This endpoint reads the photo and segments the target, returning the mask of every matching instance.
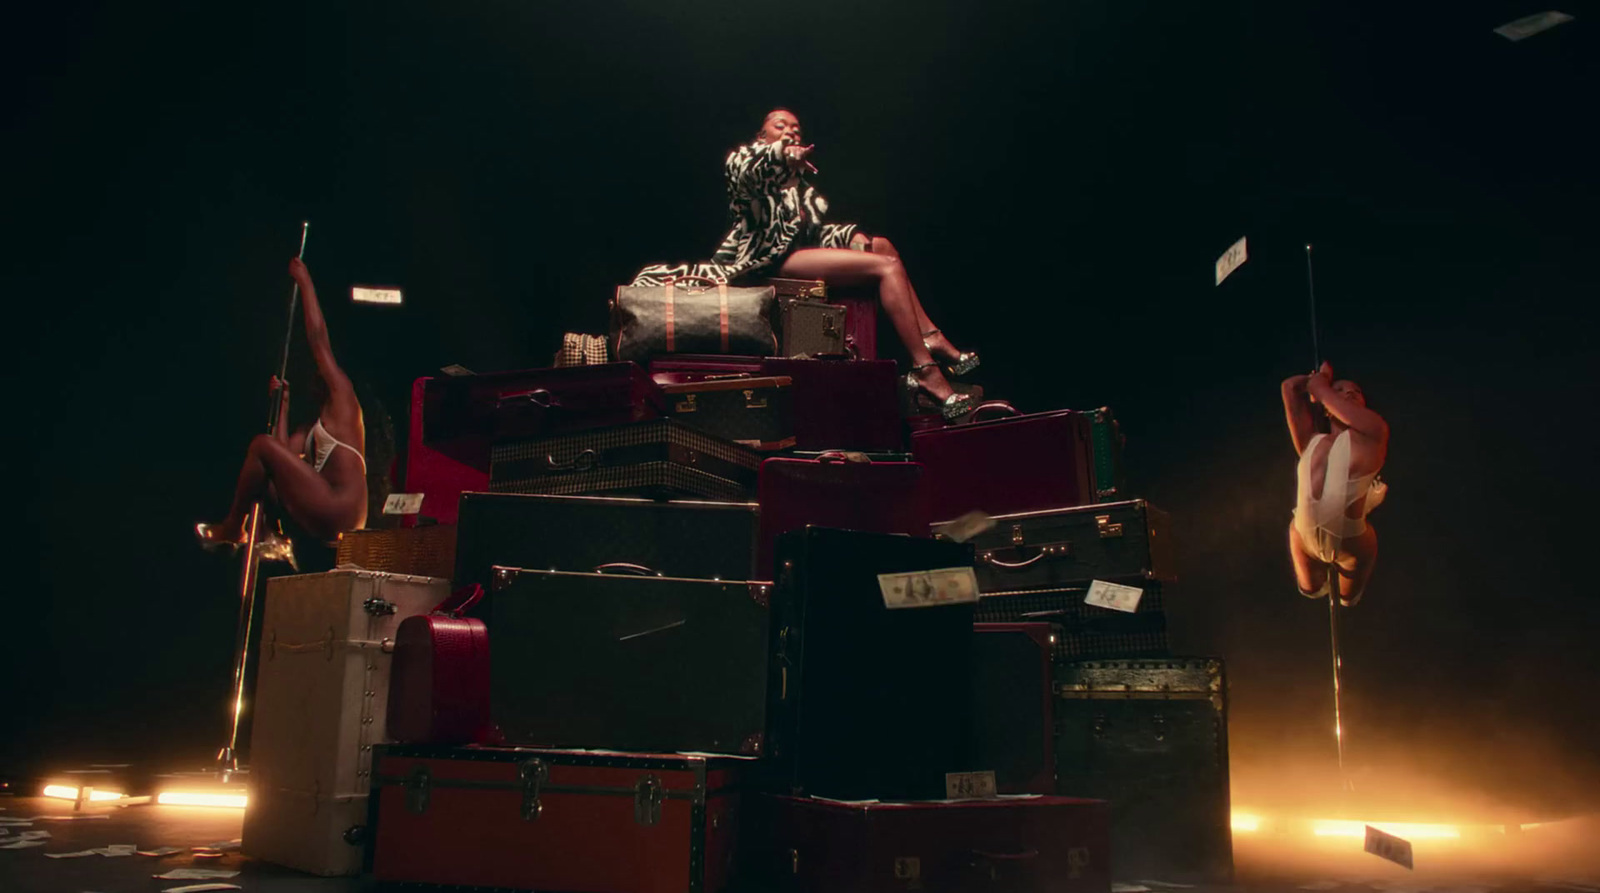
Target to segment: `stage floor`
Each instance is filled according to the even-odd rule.
[[[5,820],[74,815],[70,802],[46,798],[0,797],[0,825],[8,832],[0,837],[0,891],[7,893],[152,893],[212,880],[155,880],[151,876],[182,867],[240,871],[239,875],[213,882],[235,884],[248,893],[350,893],[375,889],[373,884],[358,878],[318,878],[246,858],[233,850],[218,860],[197,860],[189,849],[238,840],[243,819],[241,810],[166,806],[135,806],[111,809],[91,808],[86,814],[105,818],[69,820],[41,819],[30,825],[9,824]],[[1600,893],[1600,875],[1574,874],[1545,858],[1500,870],[1434,868],[1411,873],[1354,850],[1334,864],[1302,869],[1267,868],[1270,858],[1259,858],[1253,851],[1266,840],[1239,847],[1239,882],[1231,886],[1191,887],[1163,884],[1157,879],[1122,879],[1122,883],[1144,887],[1153,893],[1360,893],[1422,893]],[[135,844],[141,849],[181,847],[184,851],[166,856],[50,858],[47,854],[73,852],[117,844]],[[48,831],[44,845],[13,850],[2,849],[29,831]]]

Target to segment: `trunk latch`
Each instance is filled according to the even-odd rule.
[[[530,758],[519,765],[519,777],[522,793],[521,810],[522,818],[526,821],[532,821],[538,818],[542,810],[542,803],[540,797],[542,787],[548,780],[548,767],[540,758]]]
[[[665,798],[664,788],[658,776],[647,773],[639,779],[635,786],[635,819],[638,824],[646,826],[656,825],[661,817],[662,803]]]

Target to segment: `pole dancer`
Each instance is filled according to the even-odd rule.
[[[1310,243],[1305,246],[1315,371],[1284,380],[1281,389],[1289,430],[1300,460],[1297,469],[1298,488],[1293,520],[1288,531],[1290,552],[1300,593],[1312,599],[1328,595],[1333,677],[1335,731],[1342,785],[1349,787],[1345,774],[1340,675],[1339,608],[1357,604],[1370,578],[1377,555],[1376,534],[1365,518],[1386,496],[1386,486],[1376,477],[1386,458],[1389,430],[1383,418],[1367,407],[1364,392],[1353,380],[1334,380],[1331,365],[1321,358],[1315,303]],[[1321,433],[1313,404],[1320,403],[1330,431]]]

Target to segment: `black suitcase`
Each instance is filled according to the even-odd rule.
[[[457,586],[478,583],[490,586],[492,565],[587,572],[605,564],[634,564],[673,577],[734,580],[749,579],[754,569],[758,526],[757,504],[698,501],[660,501],[645,499],[481,493],[464,493],[460,499],[453,578]]]
[[[1123,585],[1139,585],[1143,591],[1136,612],[1130,613],[1084,604],[1089,585],[1057,587],[981,594],[976,610],[977,621],[986,623],[1049,622],[1062,627],[1053,646],[1057,660],[1080,660],[1092,658],[1119,658],[1168,655],[1169,649],[1162,583],[1124,580]]]
[[[669,403],[668,416],[719,438],[763,451],[774,451],[794,446],[795,440],[791,379],[777,376],[748,377],[743,375],[661,385]]]
[[[630,495],[654,498],[679,498],[744,501],[754,498],[761,452],[723,440],[667,418],[554,437],[497,443],[491,451],[490,490],[496,492],[537,493],[560,495]]]
[[[1014,794],[1052,794],[1056,791],[1053,644],[1060,633],[1059,626],[1047,623],[978,623],[974,625],[974,662],[972,682],[975,764],[995,773],[996,792]]]
[[[1174,658],[1154,661],[1105,661],[1072,663],[1058,667],[1057,738],[1058,791],[1065,795],[1111,800],[1113,865],[1121,877],[1153,876],[1180,882],[1230,882],[1232,861],[1227,734],[1227,694],[1223,661],[1203,658]]]
[[[982,592],[1005,591],[1130,578],[1171,582],[1176,580],[1170,522],[1167,513],[1140,499],[997,516],[993,528],[972,538],[977,554],[976,572]]]
[[[773,608],[767,749],[777,791],[841,799],[942,799],[946,773],[972,771],[970,712],[964,703],[972,672],[973,607],[970,602],[888,610],[878,580],[879,574],[971,566],[971,546],[922,538],[808,527],[778,536]]]
[[[760,583],[496,568],[491,607],[491,719],[508,744],[649,752],[760,753],[765,714],[769,586]]]

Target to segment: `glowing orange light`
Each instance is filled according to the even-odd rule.
[[[1233,813],[1231,820],[1232,831],[1241,832],[1255,832],[1260,829],[1261,817],[1246,813]]]
[[[75,801],[79,799],[79,788],[75,787],[59,785],[47,785],[42,792],[43,797],[71,800]],[[93,802],[120,800],[125,796],[119,792],[94,789],[90,793],[89,799]]]
[[[247,796],[242,794],[225,794],[173,791],[165,791],[157,795],[156,802],[162,805],[217,807],[244,809],[247,804]]]

